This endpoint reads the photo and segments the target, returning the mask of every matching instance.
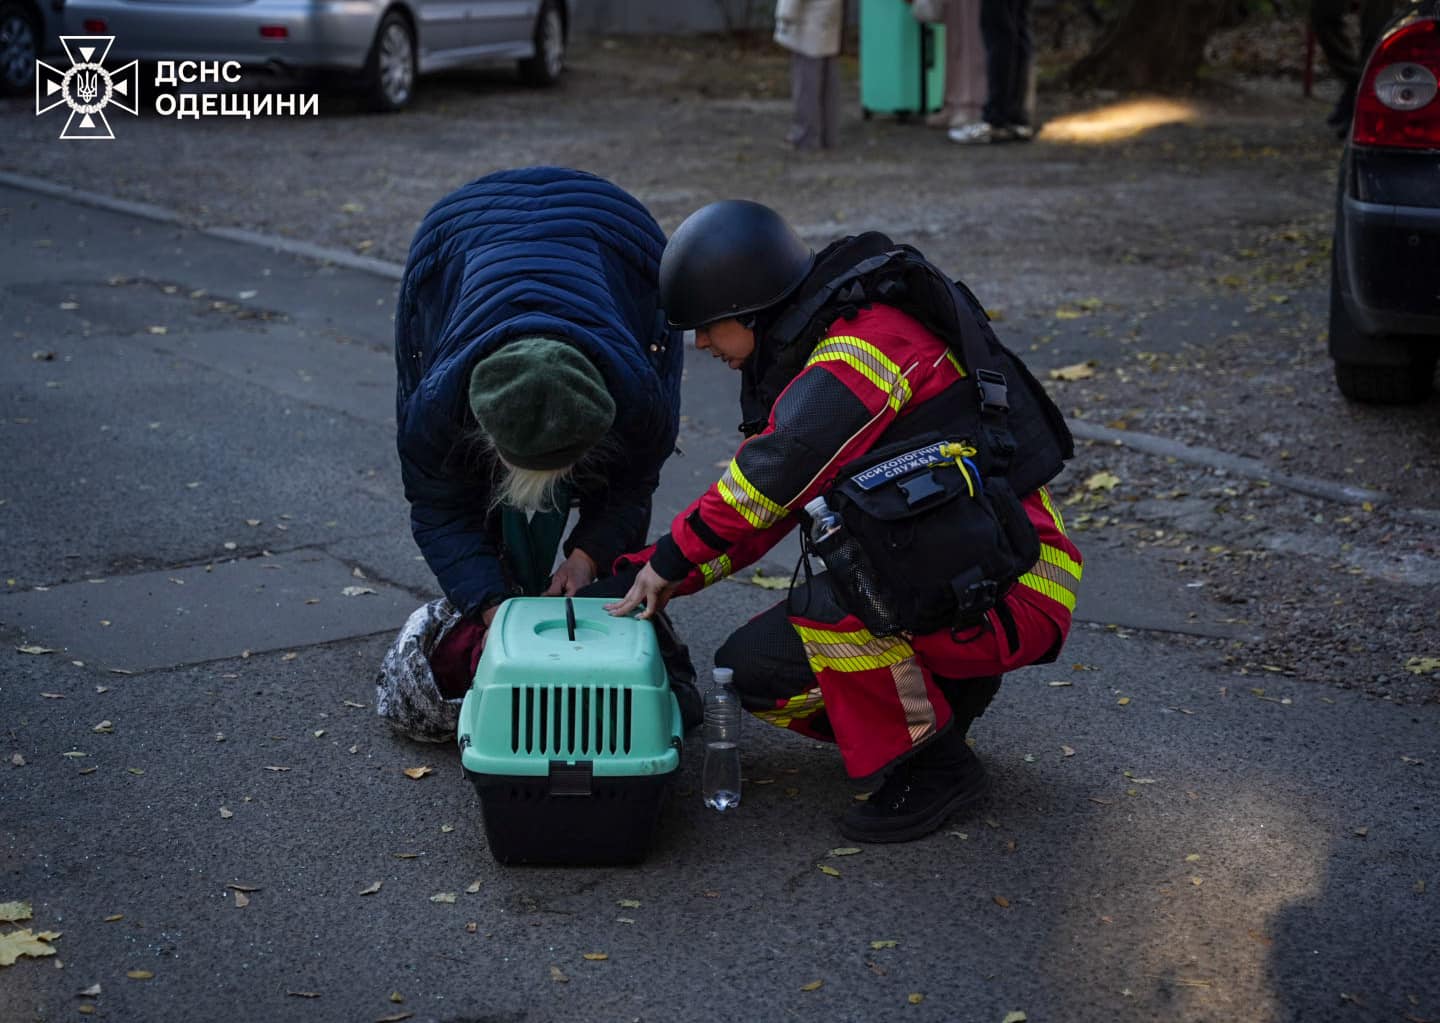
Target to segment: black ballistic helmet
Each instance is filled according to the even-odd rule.
[[[664,250],[659,269],[660,300],[672,327],[689,330],[718,320],[763,310],[779,302],[799,285],[810,269],[814,255],[777,212],[759,203],[743,200],[723,200],[706,205],[685,219],[670,238]]]

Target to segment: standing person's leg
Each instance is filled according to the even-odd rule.
[[[838,57],[827,57],[822,59],[822,72],[820,114],[821,133],[819,142],[820,148],[832,148],[838,144],[838,139],[840,116],[840,96],[841,84]]]
[[[1378,42],[1383,28],[1395,11],[1396,5],[1395,0],[1360,0],[1360,35],[1357,53],[1355,78],[1357,82],[1371,51]]]
[[[1352,112],[1361,63],[1355,44],[1347,30],[1346,16],[1351,6],[1351,0],[1312,0],[1310,10],[1310,25],[1330,69],[1342,86],[1341,96],[1327,118],[1327,123],[1337,127],[1348,124]]]
[[[961,3],[945,2],[943,26],[945,34],[944,77],[944,95],[941,109],[925,116],[926,127],[947,128],[959,122],[955,113],[959,92],[965,85],[961,78],[964,40],[963,36],[964,14]]]
[[[1010,0],[980,0],[980,25],[986,56],[986,98],[983,108],[983,120],[992,126],[1004,124],[1005,110],[1008,104],[1007,85],[1012,76],[1013,41]]]
[[[947,31],[946,105],[950,115],[950,128],[982,121],[987,91],[987,56],[980,28],[981,0],[947,0]]]
[[[1355,47],[1346,29],[1345,18],[1351,6],[1351,0],[1312,0],[1310,7],[1310,26],[1332,73],[1345,84],[1354,80],[1358,71]]]
[[[1014,34],[1014,59],[1013,78],[1010,86],[1012,103],[1008,125],[1016,130],[1016,138],[1027,142],[1033,135],[1033,41],[1030,13],[1032,0],[1013,0]]]
[[[823,76],[823,58],[814,58],[793,52],[791,59],[792,102],[793,106],[792,125],[785,140],[797,148],[819,148],[823,129],[822,96]]]

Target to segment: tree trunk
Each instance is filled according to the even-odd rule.
[[[1226,14],[1226,5],[1212,0],[1169,0],[1165,14],[1157,14],[1152,0],[1129,0],[1107,31],[1069,73],[1069,82],[1073,87],[1117,89],[1123,91],[1178,91],[1193,85],[1203,64],[1205,45]]]

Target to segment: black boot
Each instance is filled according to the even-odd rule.
[[[988,780],[982,764],[964,740],[964,733],[952,727],[895,768],[880,787],[863,803],[851,808],[840,821],[840,830],[849,839],[866,842],[897,842],[914,840],[934,832],[954,811],[977,802],[988,789]]]
[[[974,720],[983,715],[998,691],[1003,676],[989,676],[966,678],[949,678],[936,675],[933,679],[952,709],[954,720],[953,728],[962,736],[966,735]]]
[[[660,654],[668,675],[671,687],[679,704],[684,732],[688,734],[700,726],[703,719],[703,702],[696,680],[697,676],[687,646],[680,641],[672,623],[666,614],[662,612],[652,619],[655,627]]]

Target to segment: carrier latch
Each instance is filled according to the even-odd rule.
[[[549,766],[549,795],[559,797],[579,796],[587,797],[592,795],[593,765],[590,760],[578,761],[572,764],[562,760],[551,760]]]

